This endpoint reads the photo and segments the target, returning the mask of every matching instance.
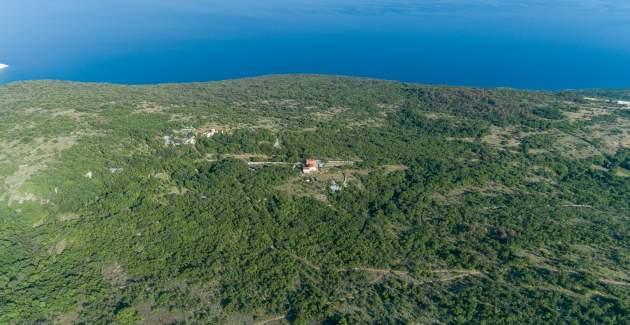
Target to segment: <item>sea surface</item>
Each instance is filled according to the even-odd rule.
[[[600,88],[630,88],[630,6],[628,1],[564,1],[506,1],[354,0],[277,0],[261,1],[235,0],[230,2],[206,0],[151,0],[93,2],[76,0],[5,0],[0,15],[0,64],[8,64],[8,68],[0,69],[0,82],[34,79],[56,79],[134,84],[182,82],[218,80],[270,74],[309,73],[361,76],[423,83],[540,89]]]

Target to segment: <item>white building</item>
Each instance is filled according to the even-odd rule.
[[[195,136],[191,136],[193,137],[186,139],[183,143],[183,144],[188,145],[194,145],[196,143],[196,139]]]
[[[218,133],[219,132],[215,129],[210,129],[209,131],[205,133],[206,138],[210,138]]]

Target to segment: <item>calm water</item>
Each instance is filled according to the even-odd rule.
[[[559,0],[550,5],[538,0],[522,1],[463,0],[437,1],[281,0],[256,1],[234,0],[229,4],[208,0],[139,0],[133,1],[113,0],[99,4],[78,0],[4,0],[0,13],[0,63],[9,64],[9,68],[0,70],[0,82],[29,79],[59,79],[124,83],[154,83],[215,80],[278,73],[316,73],[364,76],[426,83],[552,89],[608,87],[630,87],[630,6],[627,1]]]

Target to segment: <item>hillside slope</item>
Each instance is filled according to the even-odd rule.
[[[168,324],[173,323],[277,324],[438,323],[630,323],[630,108],[622,102],[628,91],[544,93],[505,89],[476,89],[428,86],[366,79],[316,76],[274,76],[211,83],[133,86],[42,81],[20,82],[0,87],[0,323]],[[306,159],[321,160],[321,171],[306,175],[299,169]]]

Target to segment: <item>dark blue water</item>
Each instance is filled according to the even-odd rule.
[[[96,5],[77,0],[58,0],[51,3],[32,0],[5,0],[9,2],[0,12],[0,62],[11,66],[0,71],[0,82],[30,79],[58,79],[138,84],[215,80],[277,73],[314,73],[362,76],[426,83],[481,86],[504,86],[541,89],[630,87],[630,6],[623,1],[558,1],[552,5],[537,1],[450,1],[442,3],[426,0],[412,1],[306,0],[271,0],[263,3],[246,0],[236,0],[227,5],[212,0],[190,0],[184,5],[172,0],[111,1]]]

